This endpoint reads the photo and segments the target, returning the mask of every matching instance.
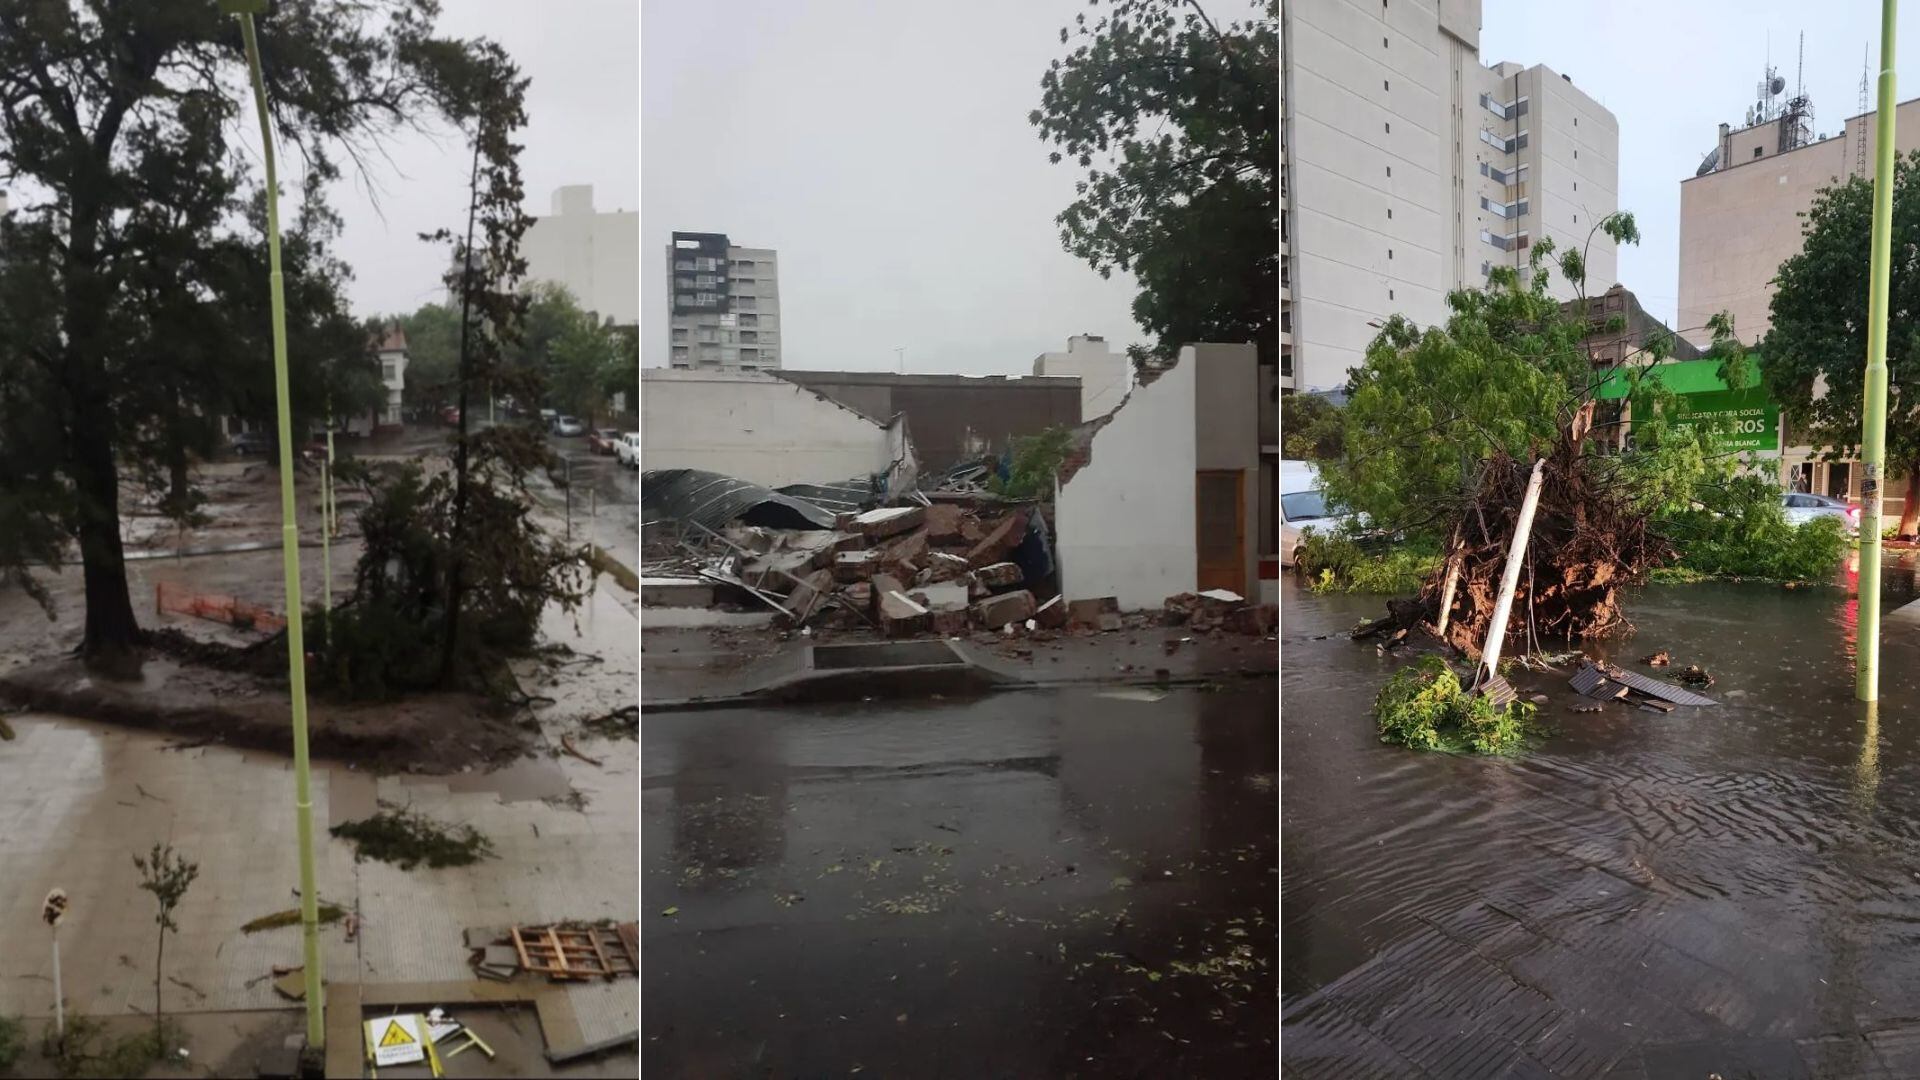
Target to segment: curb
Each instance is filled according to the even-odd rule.
[[[1231,679],[1278,678],[1279,671],[1250,671],[1234,670],[1205,675],[1185,676],[1163,680],[1151,677],[1119,678],[1096,677],[1040,680],[1004,680],[985,687],[985,692],[1033,691],[1097,686],[1178,689],[1204,688]],[[758,690],[733,695],[641,701],[641,713],[690,712],[757,706],[779,707],[790,704],[773,695],[774,686]]]

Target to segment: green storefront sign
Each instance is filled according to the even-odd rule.
[[[1705,421],[1719,428],[1718,446],[1725,452],[1779,452],[1779,407],[1768,399],[1761,383],[1758,355],[1750,354],[1745,386],[1731,389],[1720,375],[1720,360],[1684,361],[1654,365],[1642,377],[1657,380],[1678,395],[1680,413],[1675,418],[1676,428],[1688,428]],[[1615,374],[1603,383],[1596,396],[1604,400],[1616,400],[1628,396],[1631,374],[1624,372]]]

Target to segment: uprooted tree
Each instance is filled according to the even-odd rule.
[[[1390,614],[1363,630],[1402,638],[1420,626],[1444,627],[1446,641],[1474,656],[1484,644],[1532,463],[1544,459],[1544,481],[1507,629],[1509,643],[1590,638],[1626,628],[1617,592],[1672,556],[1673,545],[1656,524],[1661,514],[1693,505],[1732,475],[1736,461],[1715,449],[1718,432],[1710,423],[1680,424],[1674,393],[1646,374],[1670,353],[1671,338],[1658,335],[1612,368],[1596,367],[1583,342],[1593,331],[1584,309],[1584,250],[1562,252],[1556,266],[1578,295],[1570,313],[1548,291],[1554,245],[1545,239],[1531,250],[1527,283],[1511,268],[1495,269],[1487,289],[1454,292],[1448,324],[1421,331],[1397,315],[1385,326],[1351,381],[1349,402],[1341,412],[1341,453],[1322,467],[1330,498],[1363,514],[1373,530],[1437,538],[1446,557],[1413,598],[1389,603]],[[1714,320],[1714,351],[1729,378],[1744,378],[1747,362],[1724,320]],[[1632,215],[1620,212],[1597,223],[1587,242],[1602,234],[1618,243],[1638,242]],[[1603,409],[1596,394],[1612,378],[1627,381],[1628,406]],[[1630,438],[1620,447],[1613,434],[1630,421]],[[1617,316],[1604,330],[1618,334]]]
[[[460,297],[458,362],[450,392],[461,412],[448,467],[430,472],[413,463],[366,476],[375,494],[361,518],[363,545],[353,598],[330,614],[314,613],[319,685],[350,697],[381,698],[428,688],[468,689],[506,696],[505,660],[533,645],[542,613],[551,603],[570,608],[583,598],[586,562],[581,552],[556,542],[536,523],[526,476],[554,462],[539,431],[523,425],[476,426],[469,405],[493,391],[524,401],[541,400],[541,370],[508,362],[508,351],[517,343],[529,298],[516,287],[526,268],[518,243],[528,224],[514,133],[525,125],[525,79],[503,51],[482,43],[465,68],[447,68],[458,79],[457,100],[472,103],[455,117],[472,128],[473,160],[468,223],[463,238],[443,229],[422,239],[452,245],[455,267],[447,278]]]
[[[134,658],[144,638],[131,604],[121,536],[121,476],[160,477],[173,489],[182,450],[193,449],[227,399],[202,397],[242,357],[253,385],[270,386],[265,316],[225,295],[219,238],[241,231],[239,196],[248,174],[236,135],[246,128],[242,45],[235,22],[209,3],[104,4],[54,0],[0,0],[0,170],[29,195],[0,232],[0,387],[0,568],[13,583],[28,584],[33,567],[63,564],[70,545],[77,546],[85,588],[84,657],[116,666]],[[282,6],[263,20],[262,65],[278,138],[298,149],[309,170],[322,182],[338,176],[333,153],[364,157],[384,132],[460,106],[476,43],[434,37],[435,0],[308,0]],[[296,309],[289,309],[290,339],[307,338]],[[287,296],[295,304],[302,288],[288,265]],[[264,272],[243,287],[264,294]],[[169,489],[177,510],[192,501]]]

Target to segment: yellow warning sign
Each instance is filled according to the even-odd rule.
[[[413,1036],[396,1020],[390,1020],[386,1032],[377,1044],[382,1049],[408,1045],[416,1045],[418,1040]]]
[[[422,1018],[415,1014],[402,1014],[374,1020],[364,1021],[363,1025],[368,1053],[376,1066],[384,1066],[408,1064],[429,1060]]]

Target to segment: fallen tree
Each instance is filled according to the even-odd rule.
[[[1673,556],[1672,546],[1652,529],[1650,517],[1635,501],[1618,470],[1586,450],[1594,409],[1588,402],[1544,453],[1544,478],[1507,625],[1506,645],[1530,652],[1542,641],[1563,642],[1601,637],[1631,629],[1618,601],[1621,587],[1643,581],[1647,573]],[[1486,641],[1532,464],[1499,449],[1485,464],[1457,521],[1445,561],[1431,573],[1414,599],[1389,602],[1389,614],[1354,631],[1361,639],[1387,633],[1396,643],[1424,627],[1467,656],[1478,657]]]

